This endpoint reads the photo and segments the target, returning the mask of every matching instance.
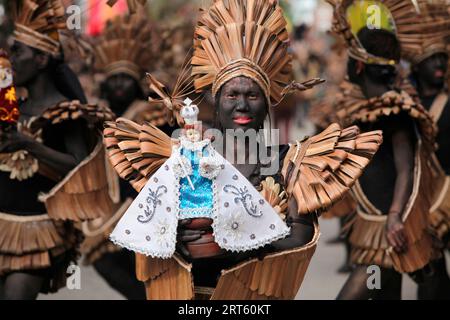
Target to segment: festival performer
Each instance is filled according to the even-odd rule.
[[[350,82],[336,106],[337,117],[343,125],[358,124],[363,131],[378,129],[383,131],[384,143],[353,189],[353,195],[358,204],[357,213],[350,225],[351,260],[356,266],[339,294],[337,299],[401,299],[401,273],[409,273],[419,282],[424,276],[434,253],[431,234],[428,232],[429,222],[427,213],[430,207],[432,192],[431,170],[427,162],[428,155],[434,151],[435,126],[425,109],[404,91],[395,89],[396,67],[402,55],[399,40],[407,36],[403,33],[415,17],[416,9],[413,2],[392,0],[382,1],[345,1],[330,1],[334,9],[334,30],[346,40],[349,55],[348,76]],[[370,264],[381,267],[381,290],[370,290],[367,285],[367,268]],[[381,16],[380,28],[367,28],[368,7],[376,4]]]
[[[77,78],[64,62],[58,35],[59,30],[65,28],[64,9],[59,0],[24,0],[11,3],[12,15],[15,21],[14,42],[11,48],[11,56],[15,85],[27,88],[28,96],[20,105],[20,116],[16,104],[6,110],[8,114],[2,121],[0,136],[0,183],[2,192],[0,206],[0,299],[35,299],[39,292],[54,292],[64,286],[69,264],[77,261],[80,234],[74,227],[74,222],[95,218],[114,209],[114,205],[109,195],[108,172],[105,166],[105,153],[99,133],[103,120],[112,120],[113,116],[109,109],[85,104],[85,98]],[[8,104],[15,102],[10,89],[5,97]],[[5,84],[11,83],[11,74],[6,73]],[[5,121],[14,125],[5,131]],[[1,65],[9,67],[3,56]]]
[[[411,63],[411,72],[410,81],[415,85],[420,101],[431,116],[438,129],[436,140],[438,148],[433,162],[435,169],[434,182],[436,190],[430,211],[431,224],[443,247],[450,247],[450,177],[450,146],[448,137],[450,133],[450,105],[448,97],[448,89],[446,85],[448,62],[448,41],[450,26],[450,16],[447,1],[441,0],[432,2],[424,1],[419,2],[418,13],[423,26],[414,31],[415,43],[402,43],[405,59]],[[439,258],[433,261],[433,276],[419,286],[418,299],[441,299],[445,297],[450,297],[450,281],[446,268],[445,257],[443,253]]]
[[[111,20],[107,21],[104,31],[98,38],[90,41],[90,52],[94,63],[93,70],[98,77],[103,76],[104,80],[100,85],[100,104],[106,103],[117,116],[126,118],[140,124],[147,122],[151,123],[170,135],[174,129],[175,120],[169,110],[160,102],[150,102],[146,97],[142,85],[146,70],[153,70],[156,55],[159,51],[160,43],[157,32],[149,22],[147,15],[139,12],[132,15],[118,16]],[[93,264],[95,268],[106,281],[128,299],[136,300],[145,298],[145,292],[143,284],[136,279],[134,258],[134,254],[115,245],[109,240],[109,236],[117,222],[131,203],[131,199],[135,197],[136,193],[126,181],[122,180],[120,184],[120,198],[116,200],[121,204],[118,210],[94,221],[84,221],[82,229],[85,236],[82,248],[86,264]]]
[[[222,156],[223,150],[214,146],[208,134],[202,135],[202,130],[197,120],[198,108],[182,94],[161,92],[161,98],[173,110],[179,110],[184,130],[179,138],[172,139],[150,124],[140,125],[124,119],[108,123],[104,134],[111,161],[120,176],[129,181],[139,194],[110,236],[113,242],[140,254],[137,266],[138,278],[145,283],[148,299],[293,299],[297,294],[319,238],[317,215],[344,195],[360,175],[381,143],[381,133],[377,131],[360,134],[357,127],[343,129],[335,123],[318,135],[286,146],[267,147],[260,136],[259,150],[272,156],[264,164],[260,157],[252,161],[257,152],[249,147],[257,142],[238,143],[230,132],[234,130],[248,134],[262,128],[271,106],[277,105],[286,93],[293,89],[307,89],[323,81],[315,79],[302,84],[290,83],[291,57],[288,53],[288,35],[282,9],[276,1],[220,0],[203,10],[195,31],[192,71],[195,89],[200,92],[211,89],[215,102],[218,127],[214,135],[214,143],[229,144],[225,151],[232,157],[243,155],[246,161],[234,165]],[[279,164],[273,172],[270,167]]]

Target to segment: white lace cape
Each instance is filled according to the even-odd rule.
[[[259,248],[287,236],[290,230],[270,205],[238,170],[220,155],[215,154],[223,164],[222,169],[218,175],[213,181],[214,203],[213,218],[213,227],[215,240],[220,247],[227,250],[237,252],[246,251]],[[175,152],[150,179],[120,220],[110,237],[113,242],[118,245],[139,253],[156,258],[169,258],[175,253],[177,227],[179,214],[179,184],[173,169],[177,161]]]

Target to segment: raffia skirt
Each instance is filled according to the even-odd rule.
[[[314,236],[309,243],[301,247],[267,255],[263,260],[255,259],[240,263],[233,267],[223,271],[215,288],[194,286],[193,277],[191,271],[192,265],[183,260],[177,253],[170,259],[157,259],[138,254],[136,256],[136,273],[139,280],[145,283],[147,299],[152,300],[189,300],[193,299],[200,300],[293,300],[301,286],[310,262],[317,246],[320,235],[319,228],[316,223]]]
[[[432,206],[430,210],[430,215],[431,225],[438,238],[442,241],[446,240],[447,241],[446,245],[450,248],[450,242],[448,238],[450,233],[450,176],[447,176],[442,184],[442,187],[438,193],[437,193]]]
[[[386,268],[394,268],[396,271],[404,273],[411,273],[425,267],[437,254],[433,246],[432,236],[429,230],[428,207],[426,201],[421,201],[420,197],[414,201],[410,201],[403,217],[404,226],[408,245],[408,250],[403,253],[396,253],[387,241],[387,215],[380,213],[368,200],[364,195],[358,183],[354,188],[354,192],[359,203],[356,214],[346,227],[349,229],[349,239],[351,246],[351,262],[358,265],[377,265]]]
[[[53,220],[46,214],[30,216],[21,216],[10,214],[0,213],[0,276],[6,276],[11,273],[16,272],[28,272],[37,273],[46,277],[46,282],[41,291],[44,293],[55,292],[66,285],[67,268],[71,263],[75,263],[78,256],[78,244],[80,241],[81,233],[75,229],[72,222],[57,221]]]
[[[428,265],[430,261],[439,257],[440,253],[434,246],[432,233],[430,226],[429,212],[436,187],[431,168],[429,155],[422,149],[420,140],[415,153],[415,160],[413,184],[412,192],[406,204],[402,218],[408,247],[407,251],[402,253],[396,253],[387,241],[387,215],[374,206],[366,196],[358,181],[354,186],[351,192],[358,203],[357,213],[346,228],[350,230],[349,239],[351,246],[351,262],[360,265],[376,265],[386,268],[392,268],[401,273],[412,273],[421,269]]]

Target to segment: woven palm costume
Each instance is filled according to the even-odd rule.
[[[144,7],[147,1],[148,0],[127,0],[128,9],[130,13],[136,13],[136,11],[140,10],[144,10]],[[108,0],[107,3],[108,5],[112,7],[113,6],[119,1],[117,0]]]
[[[377,265],[387,268],[393,268],[399,272],[413,272],[426,266],[433,257],[432,240],[429,230],[429,220],[428,213],[433,195],[433,171],[428,155],[434,152],[435,126],[430,116],[420,104],[404,90],[386,92],[382,96],[367,99],[358,85],[346,81],[342,87],[342,91],[334,107],[338,121],[343,125],[358,124],[375,124],[398,115],[402,115],[413,120],[417,130],[412,191],[406,204],[402,214],[408,246],[406,253],[396,253],[388,243],[386,235],[387,212],[383,212],[371,202],[358,181],[353,189],[353,195],[358,204],[357,213],[350,224],[351,262],[360,265]],[[349,56],[366,64],[385,65],[395,66],[398,62],[373,55],[367,52],[355,34],[367,24],[367,7],[376,4],[381,13],[381,28],[396,34],[401,43],[404,56],[416,56],[422,46],[422,38],[416,33],[428,23],[421,19],[417,12],[417,2],[389,0],[383,1],[373,1],[331,0],[334,10],[334,31],[341,35],[346,41]]]
[[[46,269],[50,270],[48,281],[43,287],[43,292],[54,291],[65,285],[67,267],[70,262],[75,262],[78,254],[79,234],[73,226],[74,222],[93,219],[115,210],[115,205],[110,196],[109,177],[115,174],[106,167],[105,152],[99,132],[103,121],[113,119],[112,113],[106,108],[82,104],[78,101],[64,101],[44,109],[41,114],[26,121],[22,118],[18,119],[17,129],[39,142],[60,152],[65,152],[63,140],[66,126],[80,126],[87,135],[86,141],[89,145],[89,155],[63,177],[44,163],[39,161],[24,151],[24,157],[18,157],[13,154],[1,154],[2,159],[10,157],[8,164],[19,174],[2,177],[3,184],[2,206],[0,210],[0,276],[7,275],[12,272]],[[12,3],[13,15],[16,23],[14,34],[15,40],[35,49],[57,56],[61,50],[57,32],[65,27],[64,9],[59,0],[26,0]],[[26,167],[25,161],[30,161],[33,165]],[[23,200],[14,202],[7,200],[19,198]],[[28,170],[24,175],[20,170]],[[9,175],[6,171],[1,175]]]
[[[445,85],[442,92],[436,96],[428,106],[423,102],[438,129],[436,140],[438,148],[436,155],[433,159],[435,192],[430,211],[432,225],[438,237],[443,240],[449,236],[450,228],[450,183],[448,161],[446,156],[450,151],[446,142],[448,138],[450,108],[448,100],[448,89]],[[450,20],[449,5],[447,1],[443,0],[437,1],[418,1],[417,6],[422,28],[415,31],[415,36],[417,39],[417,44],[413,47],[408,48],[405,43],[405,58],[411,63],[412,67],[417,66],[426,59],[436,54],[444,54],[448,56],[448,42],[450,35]]]
[[[201,10],[201,16],[196,27],[192,65],[192,75],[195,88],[199,93],[211,89],[214,98],[226,82],[236,77],[243,76],[254,80],[261,88],[269,105],[277,104],[290,87],[291,58],[288,52],[288,35],[282,10],[276,1],[258,0],[222,0],[213,2],[209,8]],[[254,186],[281,217],[286,217],[288,199],[294,199],[298,203],[298,215],[312,214],[317,219],[317,213],[331,205],[348,191],[378,148],[382,139],[379,131],[360,134],[356,127],[342,129],[335,123],[318,135],[284,147],[281,169],[276,176],[258,176],[258,182]],[[215,299],[293,299],[300,287],[319,238],[319,227],[315,223],[315,232],[310,242],[303,246],[267,255],[263,260],[252,259],[223,270],[215,288],[196,287],[192,270],[193,266],[176,253],[167,260],[139,254],[137,258],[137,277],[146,284],[147,299],[190,299],[204,297]],[[139,125],[123,118],[109,124],[103,133],[112,164],[122,178],[127,179],[139,193],[150,179],[158,181],[151,176],[160,169],[169,169],[165,163],[171,156],[174,141],[150,124]],[[173,110],[180,110],[181,94],[169,94],[161,89],[161,99]],[[126,229],[121,237],[133,236],[132,231]],[[315,82],[307,82],[297,87],[305,89]],[[159,235],[147,235],[149,241]],[[158,88],[158,82],[153,78],[154,85]]]

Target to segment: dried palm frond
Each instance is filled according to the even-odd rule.
[[[156,127],[150,124],[139,125],[131,121],[124,118],[120,118],[113,122],[107,122],[104,132],[104,141],[112,165],[121,178],[130,181],[131,185],[139,192],[143,188],[150,177],[171,155],[172,149],[172,140],[163,132]]]
[[[263,197],[274,209],[278,214],[282,220],[286,220],[288,206],[286,193],[282,189],[280,184],[275,182],[274,177],[268,177],[263,181],[261,183],[261,189],[260,193]]]
[[[383,117],[394,115],[404,112],[417,121],[420,132],[424,139],[433,147],[437,129],[436,125],[429,114],[422,105],[418,104],[409,94],[404,91],[399,92],[393,91],[389,91],[379,97],[375,97],[370,99],[366,99],[359,86],[346,82],[342,86],[343,89],[342,94],[337,100],[335,107],[337,118],[344,125],[350,125],[356,123],[374,122]]]
[[[361,134],[356,126],[342,130],[338,124],[333,124],[321,133],[302,142],[298,142],[289,149],[283,164],[282,173],[285,181],[286,191],[289,197],[293,196],[297,202],[299,214],[311,213],[320,210],[325,210],[345,195],[360,176],[382,143],[382,131],[374,131]]]
[[[129,11],[131,14],[135,13],[139,5],[143,7],[146,4],[147,0],[127,0],[127,3]],[[118,0],[108,0],[107,3],[108,5],[112,7],[113,6],[117,3]]]
[[[20,1],[13,1],[12,6],[12,13],[15,24],[14,36],[16,40],[34,48],[36,48],[54,55],[59,54],[60,50],[59,36],[58,31],[66,29],[65,10],[61,0],[22,0]]]
[[[167,109],[167,118],[169,125],[173,126],[176,120],[177,124],[181,127],[184,125],[184,121],[180,114],[180,111],[184,104],[184,100],[195,93],[195,90],[193,85],[194,81],[190,74],[191,73],[190,60],[189,58],[184,64],[173,88],[171,92],[169,92],[168,88],[160,82],[153,76],[147,72],[147,79],[149,84],[149,88],[159,96],[159,99],[149,97],[149,101],[150,105],[155,106],[163,104]]]
[[[104,72],[108,76],[120,73],[124,73],[129,75],[138,81],[142,79],[144,71],[149,69],[154,57],[154,53],[158,51],[159,44],[157,35],[153,25],[149,23],[148,17],[144,14],[118,16],[111,20],[108,20],[105,28],[101,36],[90,46],[95,60],[94,69],[98,72]]]
[[[289,36],[286,28],[287,23],[283,15],[283,11],[277,1],[257,0],[219,0],[213,2],[209,9],[203,9],[195,31],[194,40],[194,52],[192,62],[192,74],[195,78],[195,89],[200,92],[212,86],[212,92],[214,97],[225,83],[235,77],[245,76],[255,81],[261,88],[269,105],[277,105],[286,93],[285,88],[291,83],[292,67],[292,57],[288,51],[289,43]]]

